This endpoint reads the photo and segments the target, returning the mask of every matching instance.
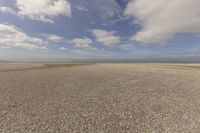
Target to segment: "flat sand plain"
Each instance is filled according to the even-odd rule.
[[[0,132],[7,133],[200,133],[200,64],[84,64],[59,64],[55,65],[33,64],[9,63],[0,63]]]

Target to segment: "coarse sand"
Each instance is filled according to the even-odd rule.
[[[51,64],[7,63],[0,63],[0,132],[5,133],[200,133],[200,64],[127,64],[114,63],[106,64]]]

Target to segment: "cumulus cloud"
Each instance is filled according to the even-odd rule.
[[[134,40],[150,44],[160,43],[164,43],[168,40],[172,38],[177,34],[184,33],[199,33],[200,31],[200,7],[199,9],[200,1],[198,0],[130,0],[124,13],[125,15],[130,17],[133,18],[134,22],[140,24],[142,28],[140,31],[131,37],[131,40]]]
[[[71,8],[69,2],[65,0],[16,0],[16,5],[18,8],[19,9],[18,14],[21,14],[19,15],[30,17],[31,19],[38,20],[42,21],[47,22],[53,23],[53,18],[57,16],[62,15],[70,17],[71,15]]]
[[[29,36],[20,29],[13,25],[4,24],[0,24],[0,45],[9,47],[17,47],[29,49],[47,49],[46,46],[42,45],[45,43],[42,39],[34,37]]]
[[[54,42],[59,42],[63,40],[64,38],[60,36],[52,34],[42,34],[46,39],[46,40]]]
[[[0,13],[5,13],[16,14],[16,13],[12,8],[5,6],[0,6]]]
[[[111,32],[104,30],[98,29],[94,29],[93,28],[92,33],[95,37],[97,42],[99,42],[106,46],[110,46],[109,47],[119,43],[120,41],[120,37],[116,35],[116,32],[114,31],[109,31]]]
[[[76,46],[77,47],[89,47],[93,42],[90,38],[84,37],[86,38],[76,38],[70,41],[70,42]]]

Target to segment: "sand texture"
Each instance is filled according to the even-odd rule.
[[[189,64],[185,65],[181,64],[111,64],[63,65],[53,65],[10,63],[0,63],[0,132],[5,133],[200,133],[200,65],[196,64]]]

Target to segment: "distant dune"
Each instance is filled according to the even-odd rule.
[[[6,132],[16,133],[14,132],[27,133],[31,132],[38,133],[54,132],[73,133],[77,132],[92,133],[100,132],[103,133],[124,133],[128,132],[133,133],[160,133],[171,132],[175,133],[186,132],[191,132],[198,133],[200,129],[200,71],[199,64],[141,64],[125,64],[121,63],[109,64],[45,64],[23,63],[0,63],[0,132]]]

